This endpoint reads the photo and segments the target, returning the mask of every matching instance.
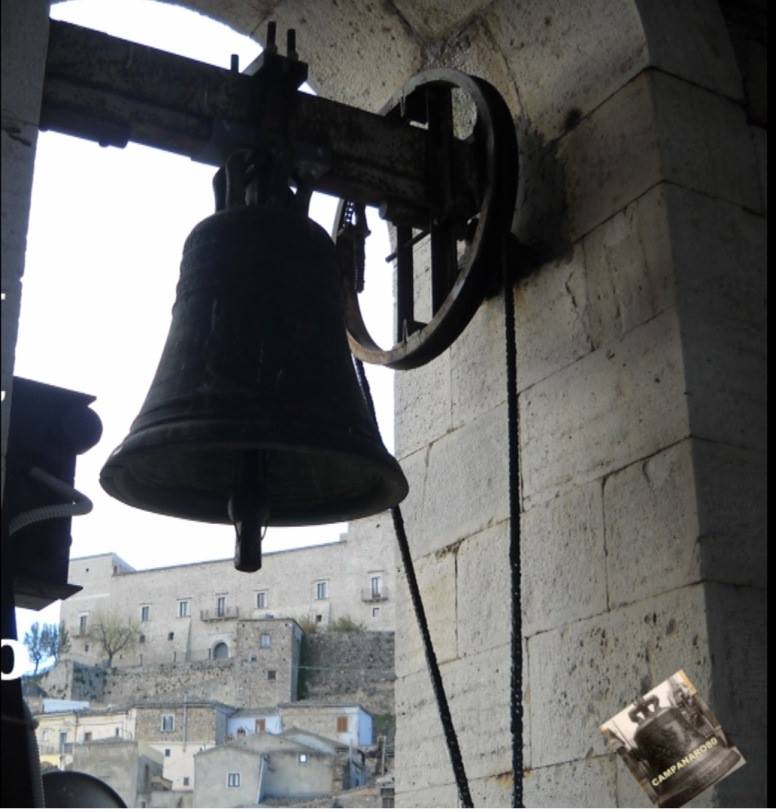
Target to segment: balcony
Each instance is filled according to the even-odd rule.
[[[361,597],[362,601],[369,603],[374,603],[388,600],[388,591],[384,585],[378,593],[371,589],[366,589],[362,590]]]
[[[200,618],[202,621],[209,622],[235,619],[239,617],[239,611],[238,607],[230,607],[226,606],[221,610],[216,609],[200,611]]]

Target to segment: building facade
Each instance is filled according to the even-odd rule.
[[[305,731],[291,730],[281,735],[258,733],[200,753],[195,757],[196,773],[193,807],[219,808],[257,806],[268,800],[299,801],[323,798],[365,783],[366,778],[363,754],[358,750]]]
[[[272,651],[285,650],[285,641],[272,635],[283,634],[279,628],[262,627],[261,622],[287,618],[324,627],[339,620],[350,620],[370,631],[389,631],[394,629],[393,568],[392,546],[387,543],[380,522],[355,522],[348,537],[332,543],[263,555],[263,569],[250,574],[235,571],[232,559],[137,571],[113,553],[73,559],[70,563],[69,581],[84,588],[62,603],[62,618],[72,638],[69,658],[92,664],[104,658],[90,634],[95,618],[106,612],[138,625],[137,644],[117,654],[113,664],[120,666],[227,659],[240,653],[250,657],[258,652],[267,660]]]

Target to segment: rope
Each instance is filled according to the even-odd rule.
[[[512,740],[512,767],[513,781],[512,808],[523,808],[523,719],[522,696],[522,629],[521,604],[520,517],[519,423],[517,395],[516,340],[513,287],[511,275],[510,248],[511,234],[503,242],[502,259],[507,387],[508,448],[508,466],[510,533],[509,548],[511,607],[511,672],[510,729]]]
[[[408,543],[402,514],[399,506],[393,506],[391,511],[394,527],[413,606],[424,646],[424,650],[434,692],[461,804],[464,808],[474,808],[469,788],[459,744],[453,723],[432,641]],[[371,415],[377,427],[376,415],[371,393],[362,362],[354,357],[359,382]]]

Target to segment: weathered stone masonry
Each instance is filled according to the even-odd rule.
[[[519,406],[521,426],[526,805],[643,805],[637,784],[605,749],[597,726],[640,691],[684,667],[746,756],[748,765],[692,803],[703,805],[759,805],[765,800],[764,531],[764,284],[766,128],[764,6],[757,2],[606,0],[519,3],[512,0],[353,2],[188,0],[194,7],[260,39],[268,17],[298,29],[297,41],[322,94],[375,110],[421,66],[444,65],[477,73],[495,84],[510,104],[521,136],[521,183],[514,232],[532,247],[535,261],[516,286]],[[476,805],[509,806],[508,644],[506,428],[501,301],[485,302],[459,341],[431,365],[396,377],[397,448],[412,489],[403,510]],[[45,2],[3,4],[3,78],[14,92],[3,95],[3,220],[4,390],[10,379],[30,180],[46,39]],[[456,806],[455,791],[413,619],[401,594],[397,602],[397,690],[396,803],[407,806]],[[7,398],[3,405],[3,444],[7,425]]]

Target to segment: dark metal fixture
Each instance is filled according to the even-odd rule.
[[[104,467],[101,480],[107,492],[133,506],[184,518],[234,524],[237,531],[236,566],[251,572],[259,567],[261,530],[268,525],[299,525],[351,519],[383,510],[399,503],[409,489],[397,462],[387,453],[365,407],[347,346],[360,359],[402,369],[420,366],[443,352],[465,327],[489,289],[498,285],[499,253],[513,215],[517,178],[517,151],[512,116],[498,92],[485,81],[451,70],[426,71],[412,79],[378,115],[299,91],[308,69],[298,58],[294,31],[288,31],[285,57],[277,52],[275,24],[269,24],[266,49],[243,73],[213,67],[53,20],[40,124],[121,147],[131,140],[178,152],[219,167],[215,177],[216,213],[198,225],[187,240],[171,329],[159,368],[145,403],[128,436]],[[358,293],[364,286],[365,207],[372,204],[396,227],[397,324],[395,345],[383,350],[371,339],[358,307]],[[415,314],[413,246],[428,235],[431,302],[424,323]],[[332,240],[306,217],[312,191],[332,193],[343,199]],[[473,111],[470,131],[460,138],[455,126],[462,110]]]

